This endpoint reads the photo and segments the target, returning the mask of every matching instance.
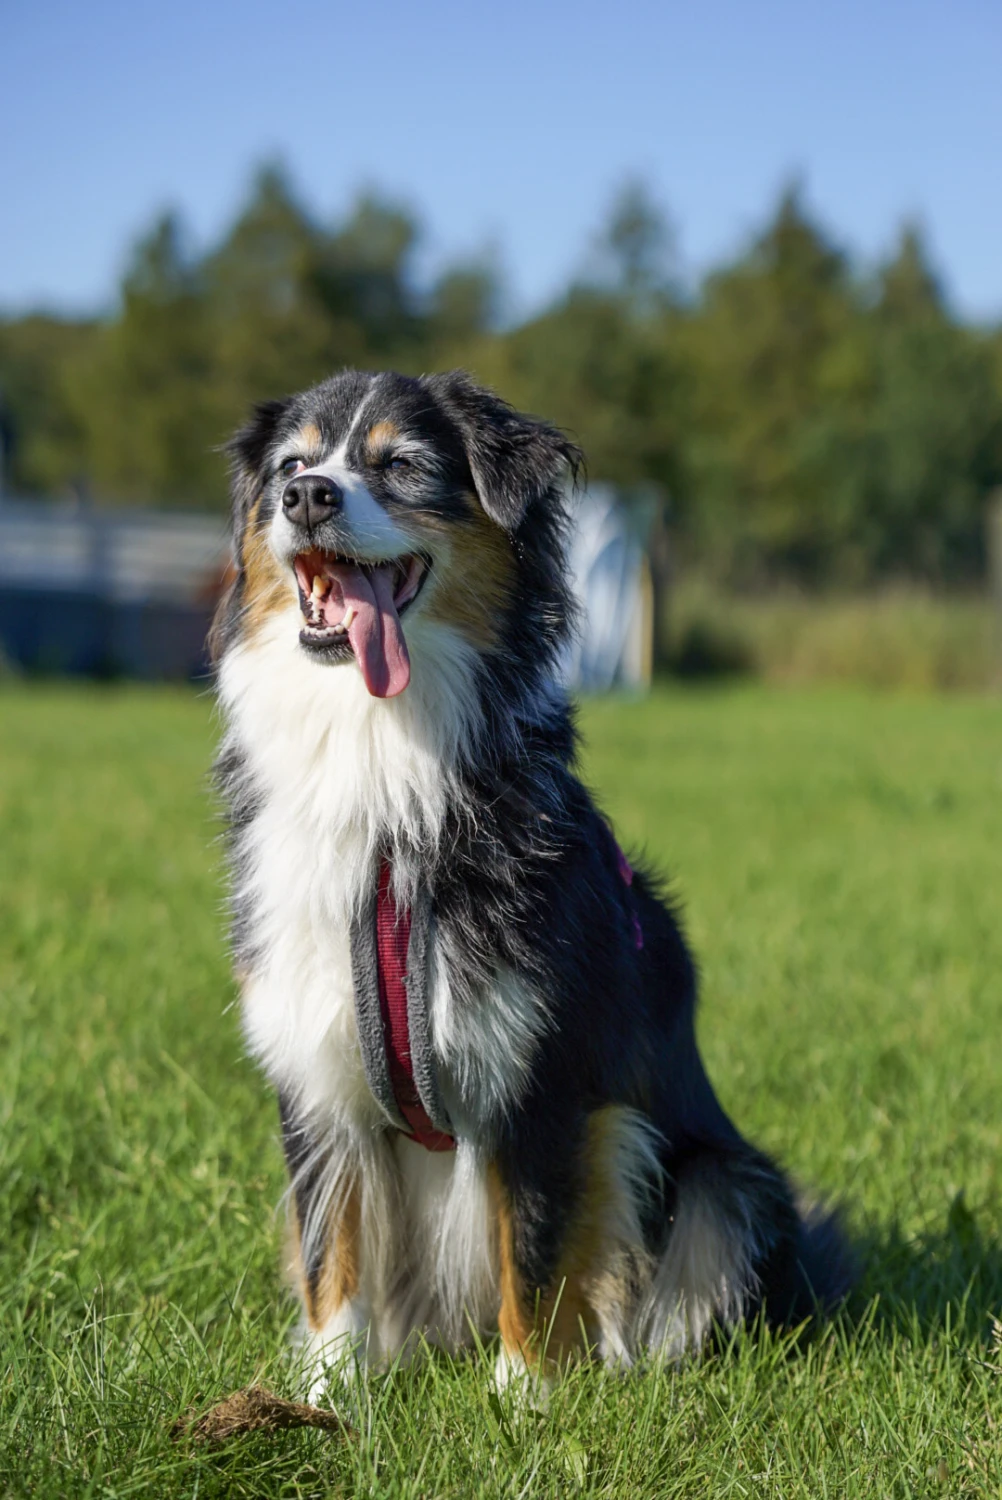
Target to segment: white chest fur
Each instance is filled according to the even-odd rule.
[[[379,850],[387,839],[404,836],[412,846],[433,845],[440,832],[454,768],[469,739],[474,663],[466,644],[449,628],[425,623],[411,633],[412,681],[408,692],[391,701],[371,698],[354,664],[332,667],[312,662],[298,646],[298,609],[290,604],[252,640],[229,651],[220,669],[220,691],[230,737],[245,762],[254,791],[255,816],[242,836],[238,900],[249,916],[251,941],[256,957],[244,989],[244,1016],[249,1045],[276,1086],[292,1091],[317,1122],[343,1114],[360,1124],[381,1118],[366,1085],[356,1031],[349,934],[350,921],[372,883]]]

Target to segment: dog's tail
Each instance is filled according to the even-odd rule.
[[[789,1314],[790,1321],[799,1322],[818,1314],[831,1315],[846,1300],[856,1281],[858,1272],[856,1260],[838,1209],[802,1200],[798,1203],[799,1221],[796,1239],[796,1270],[795,1289]]]

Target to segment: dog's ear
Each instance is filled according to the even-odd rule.
[[[230,479],[234,526],[238,533],[261,486],[261,471],[267,453],[277,434],[281,420],[291,404],[291,398],[262,401],[254,406],[249,419],[226,444],[224,450],[230,459]]]
[[[261,402],[254,407],[248,420],[222,448],[230,460],[230,485],[232,504],[232,566],[229,583],[218,603],[208,636],[210,659],[217,664],[224,651],[232,624],[241,581],[243,544],[250,510],[262,489],[262,468],[270,446],[275,438],[282,418],[289,406],[291,398]]]
[[[476,491],[484,510],[498,525],[510,532],[516,531],[529,507],[566,482],[575,482],[584,466],[582,451],[555,427],[517,411],[493,392],[477,385],[461,370],[423,378],[424,382],[458,426]]]

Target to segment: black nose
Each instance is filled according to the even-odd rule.
[[[289,521],[296,525],[311,529],[323,523],[343,501],[343,492],[333,480],[322,474],[308,474],[294,477],[286,486],[282,496],[283,511]]]

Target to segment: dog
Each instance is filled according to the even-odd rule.
[[[556,670],[575,620],[566,567],[570,490],[583,464],[580,450],[553,426],[520,413],[460,372],[416,378],[345,371],[304,393],[260,404],[230,443],[235,576],[212,629],[225,732],[217,774],[229,811],[233,943],[247,1043],[277,1091],[290,1183],[290,1267],[301,1294],[311,1394],[318,1400],[332,1374],[407,1357],[421,1339],[453,1349],[498,1330],[497,1382],[545,1380],[576,1350],[623,1367],[646,1354],[676,1359],[743,1318],[796,1322],[838,1302],[848,1288],[848,1259],[834,1215],[803,1212],[783,1171],[739,1134],[717,1101],[695,1046],[696,975],[676,911],[651,872],[632,868],[575,770],[576,724]]]

